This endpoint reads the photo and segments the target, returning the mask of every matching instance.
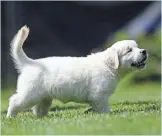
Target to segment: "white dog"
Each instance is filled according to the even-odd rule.
[[[83,103],[87,103],[91,106],[93,111],[100,112],[109,112],[110,110],[108,103],[109,98],[114,91],[116,86],[116,74],[121,68],[128,67],[144,68],[145,64],[144,62],[147,58],[147,54],[146,50],[138,48],[138,46],[136,42],[132,40],[128,40],[120,41],[116,43],[106,50],[102,52],[92,54],[86,57],[51,57],[39,59],[34,60],[27,57],[22,48],[24,42],[28,36],[29,32],[29,28],[25,26],[18,31],[11,44],[11,54],[17,68],[20,74],[18,78],[16,94],[15,94],[10,98],[8,110],[7,117],[14,117],[19,112],[23,110],[28,108],[32,108],[33,112],[36,116],[42,116],[46,115],[51,104],[53,99],[57,99],[62,101],[66,103],[71,101],[76,102]]]

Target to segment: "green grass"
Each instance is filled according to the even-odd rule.
[[[161,113],[160,108],[161,107],[160,102],[160,83],[155,83],[149,82],[138,84],[128,84],[123,80],[118,86],[117,90],[112,96],[110,100],[111,112],[106,114],[90,113],[86,114],[83,112],[89,108],[89,106],[85,104],[79,104],[73,103],[63,104],[58,101],[54,101],[48,116],[43,118],[37,118],[30,112],[24,112],[17,114],[16,118],[10,119],[5,118],[6,114],[6,110],[8,105],[8,99],[12,92],[13,91],[2,91],[2,113],[1,111],[2,116],[1,120],[2,134],[9,135],[13,134],[18,135],[22,134],[25,135],[29,134],[32,135],[37,134],[41,135],[46,134],[50,135],[57,134],[117,134],[128,134],[132,135],[138,134],[151,135],[149,134],[156,135],[160,135],[160,117]]]

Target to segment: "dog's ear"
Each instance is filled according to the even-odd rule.
[[[105,62],[108,66],[113,68],[114,69],[118,69],[119,65],[119,60],[117,51],[113,49],[108,49],[107,53],[106,54],[106,62]]]

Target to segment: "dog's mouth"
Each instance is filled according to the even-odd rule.
[[[133,67],[140,68],[140,69],[144,68],[146,64],[145,65],[145,60],[146,62],[147,57],[144,57],[140,62],[132,63],[131,66]]]

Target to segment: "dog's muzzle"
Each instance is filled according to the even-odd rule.
[[[144,53],[143,56],[144,56],[142,60],[138,62],[132,63],[131,66],[133,67],[140,68],[140,69],[144,68],[146,64],[145,63],[146,60],[148,55],[146,54],[148,53]]]

